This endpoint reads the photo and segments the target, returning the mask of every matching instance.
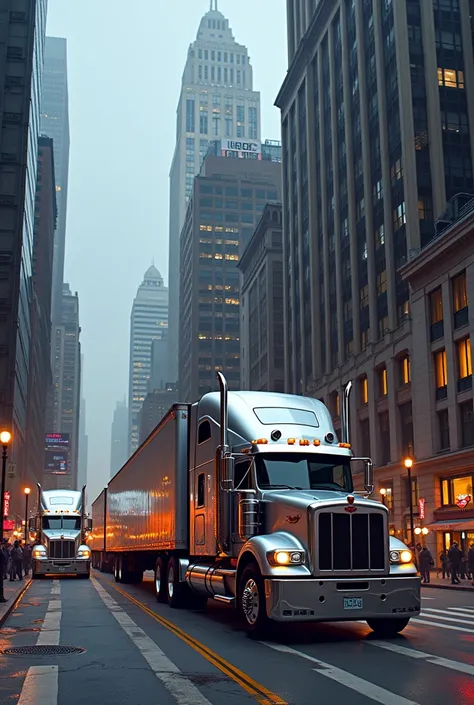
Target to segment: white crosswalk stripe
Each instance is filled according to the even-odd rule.
[[[431,627],[470,634],[474,634],[474,608],[468,607],[451,607],[444,609],[423,606],[420,616],[411,620],[411,625],[423,625]]]

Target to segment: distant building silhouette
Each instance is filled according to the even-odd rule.
[[[111,429],[111,444],[110,467],[110,476],[113,477],[124,464],[128,458],[129,436],[129,413],[125,398],[122,402],[117,402],[113,417]]]

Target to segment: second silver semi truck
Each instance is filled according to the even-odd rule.
[[[156,597],[172,607],[203,606],[209,598],[237,607],[250,635],[261,635],[271,621],[282,622],[364,620],[379,636],[396,636],[420,610],[420,583],[412,554],[402,542],[389,534],[387,507],[369,498],[374,489],[371,459],[364,459],[366,493],[356,494],[353,484],[353,458],[348,437],[349,384],[344,393],[342,440],[338,441],[327,407],[313,398],[265,392],[228,392],[225,377],[219,372],[220,393],[209,393],[192,405],[176,403],[96,500],[92,509],[93,532],[90,540],[94,568],[113,571],[117,583],[140,583],[145,570],[154,570]]]

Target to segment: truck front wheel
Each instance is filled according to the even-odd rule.
[[[410,618],[395,618],[391,619],[387,618],[376,618],[367,620],[368,626],[374,631],[375,635],[384,638],[392,638],[404,630],[410,621]]]
[[[249,636],[253,638],[262,638],[268,631],[270,623],[266,613],[266,604],[265,597],[264,582],[257,565],[252,564],[246,566],[243,571],[239,582],[238,595],[238,609]]]
[[[167,562],[166,558],[159,556],[156,562],[155,569],[155,592],[158,602],[163,603],[167,603]]]

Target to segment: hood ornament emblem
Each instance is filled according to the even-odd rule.
[[[286,521],[291,524],[295,524],[300,520],[301,516],[301,514],[298,514],[294,516],[288,516],[286,517]]]
[[[354,504],[355,499],[353,495],[348,495],[346,498],[348,505],[344,508],[347,513],[353,513],[357,511],[357,507]]]

